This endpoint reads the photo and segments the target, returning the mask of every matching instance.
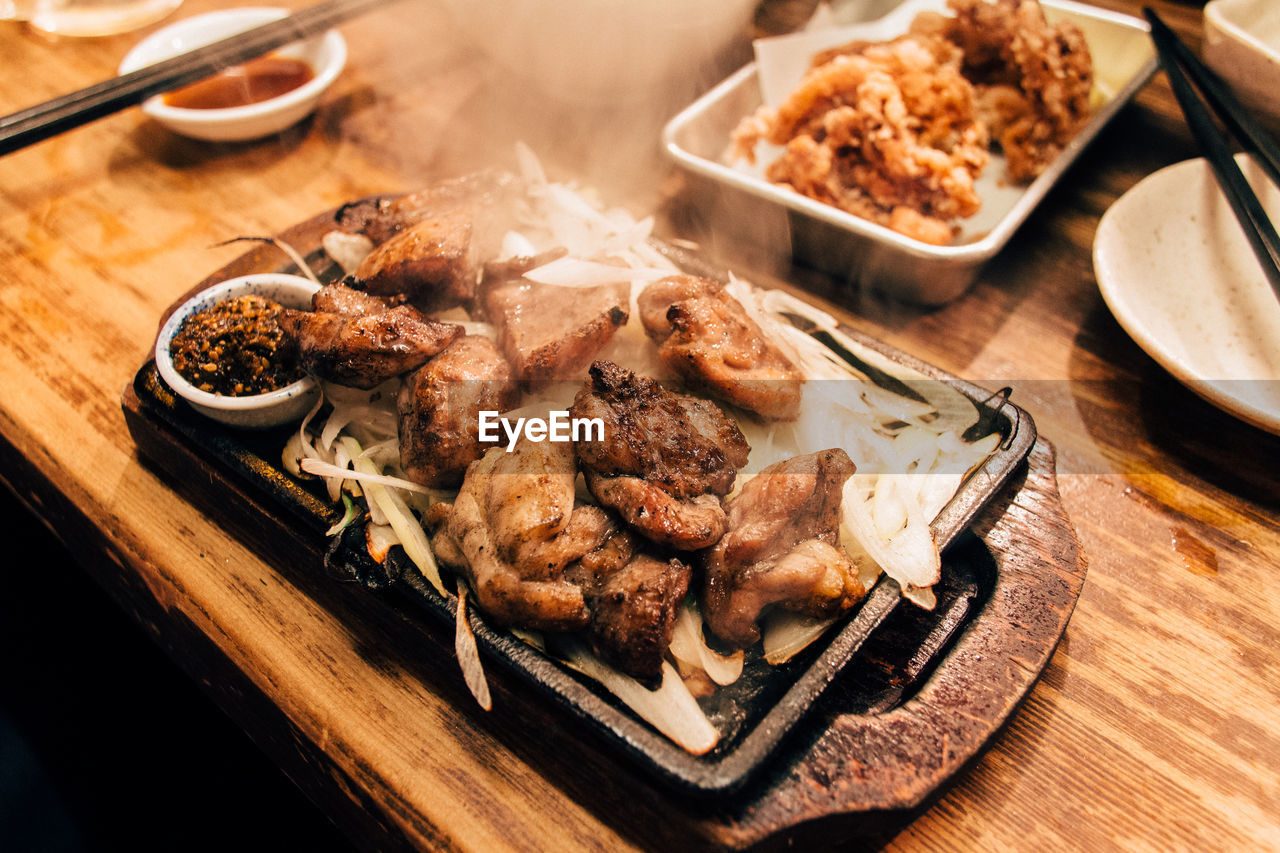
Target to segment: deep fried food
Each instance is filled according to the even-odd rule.
[[[1037,0],[947,0],[954,17],[945,19],[941,31],[964,52],[963,73],[977,87],[977,109],[1007,158],[1010,177],[1016,181],[1028,180],[1039,174],[1059,154],[1089,116],[1093,74],[1091,54],[1080,28],[1064,20],[1050,26]],[[919,26],[927,28],[938,27],[926,19]]]
[[[1034,178],[1056,157],[1088,118],[1093,80],[1091,56],[1081,31],[1066,21],[1049,26],[1037,0],[947,0],[953,15],[920,12],[907,34],[887,42],[856,42],[819,53],[799,87],[775,110],[763,108],[740,124],[734,134],[734,153],[752,162],[760,139],[786,148],[764,171],[767,179],[930,244],[946,244],[954,238],[956,220],[976,214],[981,202],[974,185],[987,162],[989,143],[998,142],[1014,182]]]
[[[789,185],[799,192],[884,225],[907,230],[908,235],[929,243],[948,243],[953,237],[950,220],[975,214],[981,203],[973,184],[988,160],[986,129],[973,117],[973,87],[960,73],[959,54],[937,38],[907,35],[885,43],[859,43],[808,72],[800,86],[773,112],[764,111],[739,128],[735,135],[738,153],[749,154],[760,137],[787,150],[765,170],[769,180]],[[897,212],[902,207],[919,215]]]

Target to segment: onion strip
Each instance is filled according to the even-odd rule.
[[[302,461],[301,468],[305,472],[326,477],[354,480],[361,482],[376,484],[423,494],[432,494],[430,489],[414,482],[381,474],[373,470],[349,469],[314,458],[309,458]],[[360,456],[353,461],[368,460],[368,457]]]
[[[456,610],[455,629],[455,651],[465,683],[480,707],[487,711],[492,710],[492,698],[479,654],[474,635],[467,616],[467,585],[459,580]]]
[[[360,457],[361,448],[356,440],[344,435],[340,440],[352,457],[356,472],[367,477],[365,492],[371,503],[376,504],[386,516],[387,523],[393,528],[407,555],[442,596],[447,596],[438,567],[422,526],[400,496],[381,482],[382,477],[371,460]]]
[[[719,733],[698,704],[673,666],[664,660],[662,682],[657,690],[650,690],[634,679],[603,663],[580,642],[569,638],[563,643],[564,661],[573,668],[598,682],[615,695],[642,718],[683,748],[695,755],[705,754],[715,746],[719,739]]]

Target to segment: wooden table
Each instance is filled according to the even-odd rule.
[[[141,464],[121,414],[121,392],[146,357],[159,316],[179,294],[244,251],[218,243],[234,236],[271,234],[356,196],[408,188],[510,158],[514,139],[528,140],[555,171],[568,169],[635,205],[681,214],[682,185],[657,156],[656,130],[672,103],[576,107],[542,99],[478,56],[433,5],[411,1],[343,26],[351,50],[350,65],[313,119],[265,143],[212,145],[179,139],[130,110],[0,160],[0,478],[57,531],[98,580],[360,845],[473,849],[664,849],[697,842],[660,793],[556,729],[557,717],[517,684],[496,679],[495,712],[477,712],[456,675],[447,633],[327,580],[269,528],[201,511],[183,497],[184,488]],[[1057,449],[1060,492],[1089,563],[1088,578],[1068,632],[1042,679],[992,747],[935,800],[895,828],[889,846],[905,849],[1108,847],[1191,849],[1280,848],[1280,601],[1272,592],[1280,541],[1279,440],[1230,418],[1181,387],[1132,342],[1108,313],[1095,285],[1089,249],[1100,214],[1142,175],[1195,154],[1163,77],[1157,78],[1097,142],[968,294],[938,311],[857,300],[853,325],[948,371],[993,387],[1009,384]],[[50,42],[9,23],[0,30],[0,111],[11,111],[108,77],[136,36]],[[1154,4],[1186,37],[1199,41],[1199,8],[1160,1]],[[832,295],[838,291],[818,274],[777,264],[761,270]],[[208,0],[187,0],[182,17],[218,5]],[[1136,13],[1141,3],[1107,0],[1100,4]]]

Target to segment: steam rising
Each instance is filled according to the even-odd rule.
[[[411,21],[415,37],[394,33],[399,48],[378,59],[388,67],[368,70],[371,80],[412,79],[405,91],[425,94],[428,104],[406,102],[393,128],[377,128],[378,135],[393,133],[401,145],[421,146],[439,152],[428,158],[452,172],[511,165],[515,142],[527,142],[555,178],[570,179],[637,208],[655,205],[668,167],[661,156],[660,137],[664,123],[703,92],[749,60],[753,0],[441,0],[442,9],[424,1],[400,4],[388,10],[404,29]],[[424,150],[420,148],[400,156],[402,168],[421,170]],[[405,188],[443,177],[434,173],[403,175]]]

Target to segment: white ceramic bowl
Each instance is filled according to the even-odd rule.
[[[1204,8],[1204,42],[1202,52],[1205,62],[1226,81],[1244,104],[1261,114],[1261,118],[1274,127],[1280,126],[1280,4],[1273,0],[1212,0]]]
[[[284,274],[267,273],[248,275],[225,281],[200,292],[177,308],[163,325],[156,341],[155,354],[156,366],[164,382],[197,411],[220,422],[237,427],[264,429],[301,419],[319,397],[319,386],[313,378],[307,377],[275,391],[258,395],[239,397],[226,396],[202,391],[183,378],[174,367],[170,352],[170,343],[186,318],[226,298],[252,294],[271,299],[288,308],[310,310],[312,296],[320,286],[303,277]]]
[[[278,97],[246,106],[223,109],[187,109],[167,105],[161,96],[152,97],[142,105],[143,112],[176,133],[199,139],[215,141],[239,141],[255,139],[274,134],[296,123],[313,111],[320,98],[344,68],[347,54],[346,44],[340,34],[331,30],[320,36],[286,46],[276,51],[278,55],[305,61],[315,72],[314,79]],[[154,32],[134,47],[122,60],[118,71],[122,75],[221,39],[286,16],[288,10],[271,7],[244,7],[215,11],[182,20]]]

